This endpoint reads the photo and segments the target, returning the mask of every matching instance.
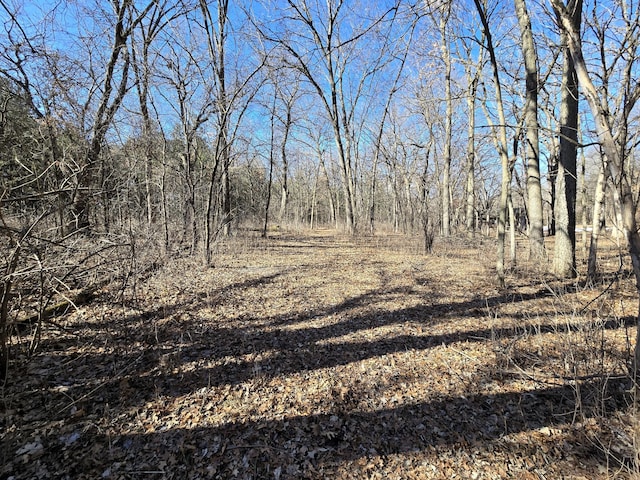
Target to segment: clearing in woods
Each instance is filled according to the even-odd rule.
[[[218,478],[258,479],[345,478],[418,479],[443,478],[599,479],[631,477],[635,455],[625,368],[637,304],[632,282],[623,271],[618,280],[587,289],[574,282],[556,281],[537,266],[522,266],[510,273],[507,290],[497,290],[494,281],[494,246],[492,239],[440,241],[431,255],[420,254],[420,241],[392,235],[355,239],[327,231],[302,234],[236,238],[218,248],[215,268],[206,268],[196,259],[172,260],[123,295],[105,291],[95,302],[47,325],[38,354],[28,362],[18,357],[2,400],[2,478],[147,479]],[[611,245],[606,253],[612,260],[611,275],[617,270],[617,251]]]

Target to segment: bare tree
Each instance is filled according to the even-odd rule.
[[[371,182],[369,205],[369,226],[371,234],[375,233],[376,213],[376,197],[378,166],[380,161],[382,146],[382,138],[384,134],[386,123],[391,111],[393,99],[400,89],[400,83],[407,60],[414,36],[414,34],[420,16],[416,16],[403,37],[405,42],[405,47],[400,58],[400,63],[398,67],[392,83],[386,96],[386,101],[378,125],[375,139],[372,163]]]
[[[157,195],[154,191],[153,173],[154,169],[154,159],[156,155],[153,135],[154,125],[150,109],[150,89],[152,85],[153,65],[155,58],[152,47],[160,32],[174,19],[182,13],[169,4],[167,0],[154,3],[145,20],[138,23],[137,27],[133,32],[131,46],[132,64],[142,124],[141,134],[142,138],[145,169],[144,185],[145,189],[146,211],[147,223],[149,227],[155,222],[157,215],[156,199]]]
[[[268,180],[265,205],[264,214],[264,220],[262,232],[262,237],[267,239],[268,233],[269,215],[272,193],[273,175],[275,160],[275,143],[276,127],[275,129],[276,117],[276,106],[278,94],[277,93],[276,86],[274,84],[272,103],[269,108],[270,126],[270,138],[268,150],[269,159],[268,174]]]
[[[294,105],[298,95],[299,82],[295,81],[292,86],[291,91],[284,97],[285,112],[284,116],[280,119],[283,129],[283,136],[280,149],[281,153],[282,174],[281,179],[281,192],[279,212],[278,216],[281,222],[286,221],[287,210],[289,199],[289,169],[288,144],[293,123],[293,119],[292,114]]]
[[[592,215],[591,236],[589,245],[589,249],[587,265],[587,279],[592,282],[596,280],[598,270],[597,261],[597,255],[599,239],[605,226],[605,210],[606,186],[608,173],[607,158],[604,157],[599,168],[594,197]]]
[[[272,125],[272,128],[281,128],[281,138],[279,147],[281,171],[280,184],[280,200],[278,212],[278,218],[280,222],[286,222],[290,197],[290,188],[289,181],[291,166],[288,152],[293,128],[296,121],[295,114],[295,108],[301,97],[304,94],[299,74],[295,69],[275,67],[269,68],[269,75],[272,81],[274,90],[274,101],[273,110],[274,118],[277,122]]]
[[[231,232],[232,217],[230,168],[232,163],[232,150],[235,138],[242,119],[262,82],[251,85],[267,59],[267,55],[262,55],[261,61],[252,63],[247,56],[240,61],[239,52],[235,51],[236,57],[230,57],[228,50],[229,37],[235,33],[232,29],[230,14],[230,4],[228,0],[217,1],[215,9],[207,0],[199,0],[199,7],[212,73],[210,80],[214,104],[215,125],[214,162],[210,177],[206,211],[204,256],[207,263],[211,263],[211,245],[215,236],[213,217],[218,171],[220,175],[220,183],[222,192],[221,217],[222,233],[228,236]],[[235,59],[232,71],[228,64]],[[248,65],[241,69],[243,63]]]
[[[179,26],[175,25],[172,34],[173,40],[161,55],[165,70],[164,79],[167,87],[162,94],[167,97],[167,103],[171,105],[179,121],[178,128],[180,139],[180,172],[183,191],[182,200],[183,231],[182,238],[188,241],[191,254],[195,253],[199,237],[198,216],[196,205],[196,190],[202,180],[201,173],[202,127],[210,118],[214,110],[214,102],[211,90],[208,86],[205,73],[206,57],[194,47],[194,41],[186,33],[178,30]]]
[[[441,42],[440,46],[442,59],[444,66],[445,108],[445,121],[443,155],[443,174],[441,188],[441,195],[442,215],[441,226],[443,236],[448,237],[451,233],[451,184],[452,140],[453,107],[453,103],[451,87],[452,85],[451,72],[452,62],[448,28],[451,5],[449,2],[443,2],[441,6],[438,10],[438,27],[441,38]]]
[[[128,90],[129,70],[131,63],[127,42],[136,27],[153,7],[154,2],[149,2],[140,10],[130,1],[121,2],[116,0],[111,0],[110,5],[113,11],[113,22],[111,26],[113,38],[109,53],[104,69],[101,85],[97,86],[99,90],[97,105],[90,128],[87,133],[88,143],[82,166],[77,176],[77,190],[74,196],[72,210],[73,218],[71,228],[76,231],[91,229],[89,213],[91,196],[90,189],[94,181],[95,170],[105,141],[105,137]]]
[[[630,11],[624,2],[614,2],[611,9],[593,8],[585,18],[585,30],[594,37],[594,51],[592,56],[596,59],[592,64],[593,78],[597,78],[598,83],[597,87],[600,98],[607,100],[603,105],[606,115],[610,120],[617,147],[627,162],[632,156],[632,149],[637,137],[637,129],[629,128],[633,118],[633,68],[636,63],[639,41],[636,34],[638,18],[637,12]],[[592,233],[589,246],[587,276],[590,281],[595,281],[597,276],[597,259],[599,239],[605,224],[605,205],[607,181],[609,177],[608,158],[600,146],[599,154],[602,159],[595,189],[592,220]],[[633,164],[628,165],[630,180],[633,184]],[[623,222],[618,218],[614,225],[619,228]],[[615,213],[619,218],[621,210],[616,206]]]
[[[558,23],[566,36],[567,46],[574,64],[578,81],[587,100],[594,120],[598,141],[601,145],[607,160],[606,164],[613,184],[614,198],[622,217],[622,226],[626,239],[637,289],[640,297],[640,235],[636,220],[636,204],[630,177],[629,164],[626,157],[626,145],[617,142],[613,129],[613,121],[623,133],[628,125],[629,117],[640,96],[640,84],[632,77],[633,65],[638,57],[638,32],[640,28],[640,12],[624,4],[622,11],[625,26],[623,41],[626,63],[621,69],[621,88],[624,99],[617,117],[611,115],[608,99],[600,95],[594,83],[592,74],[589,70],[583,54],[583,44],[580,30],[581,22],[576,21],[575,10],[581,6],[573,2],[566,5],[560,0],[549,0],[558,18]],[[634,358],[634,374],[637,378],[640,361],[640,312],[637,319],[639,325]]]
[[[526,159],[528,206],[530,254],[535,258],[542,258],[544,250],[543,225],[542,193],[540,177],[539,158],[538,91],[538,63],[536,47],[534,42],[531,24],[525,0],[514,0],[521,33],[521,43],[526,73],[526,90],[525,113],[526,137]]]
[[[476,212],[476,188],[475,184],[477,155],[476,150],[476,103],[478,99],[478,88],[481,80],[484,60],[484,49],[480,49],[475,60],[472,57],[475,46],[475,40],[470,40],[466,38],[462,38],[461,40],[464,51],[464,66],[467,83],[466,101],[467,105],[467,142],[465,172],[465,225],[467,233],[470,237],[474,236],[476,228],[475,214]],[[482,39],[480,43],[485,43]]]
[[[493,71],[493,81],[495,92],[495,100],[498,116],[499,125],[495,126],[496,132],[495,141],[499,154],[501,165],[501,189],[498,218],[497,273],[498,282],[500,286],[505,286],[505,240],[507,213],[510,192],[511,174],[511,164],[508,152],[506,122],[502,97],[502,90],[499,73],[499,66],[494,47],[493,40],[484,5],[478,0],[474,0],[475,5],[483,27],[483,31],[486,41],[486,45]]]
[[[215,143],[214,167],[211,176],[207,212],[205,248],[205,258],[207,263],[211,262],[210,246],[212,235],[211,219],[212,215],[216,176],[219,168],[221,171],[222,199],[222,217],[223,233],[228,236],[231,232],[231,191],[229,170],[231,163],[229,132],[230,126],[231,104],[227,87],[227,44],[229,32],[229,0],[223,0],[216,2],[217,10],[213,10],[210,4],[204,0],[199,0],[199,6],[202,16],[213,73],[211,80],[215,99],[216,125],[217,133]]]
[[[578,123],[578,81],[574,64],[574,59],[566,46],[568,41],[564,32],[562,33],[565,50],[562,79],[560,109],[559,156],[555,190],[557,194],[555,208],[556,232],[553,268],[556,274],[563,277],[573,277],[577,276],[575,254],[576,232],[577,167]],[[575,28],[579,30],[582,16],[582,0],[570,0],[566,11],[571,13],[571,18]]]
[[[386,20],[395,18],[398,7],[394,6],[374,17],[366,20],[362,25],[351,25],[347,36],[343,27],[345,16],[353,7],[343,0],[327,2],[324,8],[310,3],[305,0],[288,0],[284,23],[278,27],[259,26],[263,38],[281,47],[288,55],[290,61],[312,86],[333,129],[336,152],[342,175],[345,212],[347,229],[354,234],[356,228],[357,190],[355,116],[364,90],[381,66],[380,56],[369,63],[361,64],[361,70],[356,73],[354,69],[359,45],[363,43],[367,36]],[[388,45],[381,50],[387,52]]]

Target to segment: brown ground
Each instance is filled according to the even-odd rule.
[[[126,301],[106,291],[97,301],[47,327],[39,353],[27,364],[22,359],[14,365],[12,380],[2,391],[1,478],[140,479],[222,478],[255,479],[333,478],[434,479],[601,479],[633,477],[634,433],[625,367],[638,302],[627,274],[589,289],[541,275],[539,266],[525,266],[510,274],[506,291],[494,286],[494,240],[439,242],[433,255],[422,255],[416,242],[392,235],[354,240],[327,231],[308,234],[239,238],[219,248],[215,268],[205,268],[195,260],[185,259],[169,262],[129,293]],[[610,247],[611,273],[617,269],[614,248]]]

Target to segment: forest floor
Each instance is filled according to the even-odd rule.
[[[617,250],[611,243],[603,253],[612,263],[601,284],[588,288],[544,274],[545,265],[523,265],[510,272],[505,290],[494,283],[494,239],[437,241],[433,254],[421,254],[418,239],[389,235],[353,239],[328,230],[294,234],[276,233],[270,238],[238,237],[219,247],[213,268],[189,258],[168,261],[150,276],[122,292],[105,290],[94,302],[46,325],[38,353],[27,361],[21,354],[14,360],[10,381],[2,390],[1,479],[322,479],[594,479],[635,478],[637,429],[626,364],[635,336],[634,320],[638,303],[630,275],[619,267]],[[17,353],[29,337],[12,341]]]

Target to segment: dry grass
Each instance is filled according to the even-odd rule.
[[[94,303],[59,321],[61,328],[45,331],[39,354],[29,362],[16,362],[13,379],[3,390],[2,477],[25,478],[454,478],[591,479],[632,478],[635,472],[637,426],[630,415],[626,362],[634,335],[637,301],[631,280],[623,276],[586,290],[575,282],[559,281],[544,273],[544,265],[523,263],[508,276],[509,289],[499,290],[493,282],[494,248],[491,239],[439,241],[431,255],[421,254],[421,240],[392,235],[353,239],[328,230],[294,234],[278,233],[266,240],[249,234],[219,245],[214,269],[190,258],[167,262],[153,276],[136,284],[124,303],[107,294]],[[618,266],[615,247],[608,245],[606,271],[612,275]]]

